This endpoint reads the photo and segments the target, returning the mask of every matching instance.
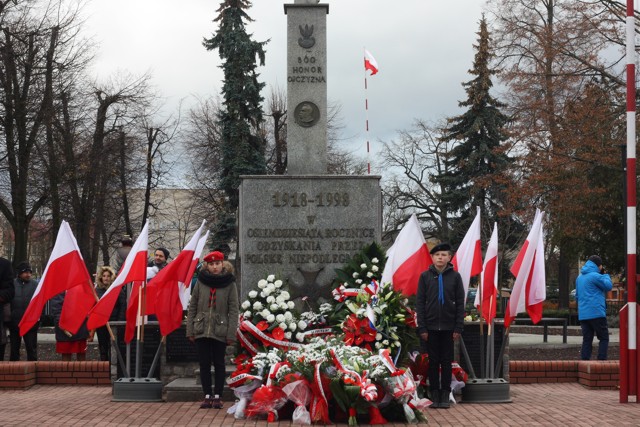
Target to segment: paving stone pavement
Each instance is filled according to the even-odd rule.
[[[267,421],[245,420],[236,420],[225,412],[231,403],[227,401],[223,410],[201,410],[196,402],[147,403],[135,402],[111,402],[111,387],[75,386],[51,386],[37,385],[28,390],[0,390],[0,426],[89,426],[96,427],[135,426],[204,426],[267,427]],[[620,404],[618,391],[590,390],[576,383],[511,385],[512,404],[456,404],[450,410],[439,409],[427,410],[428,426],[628,426],[638,426],[640,422],[640,409],[633,396],[629,399],[634,403]],[[292,426],[290,419],[270,424],[269,427]],[[398,422],[386,424],[390,426],[406,426]]]

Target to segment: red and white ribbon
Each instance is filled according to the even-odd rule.
[[[248,380],[262,380],[262,377],[248,373],[243,373],[238,375],[229,377],[227,380],[227,384],[228,384],[230,388],[234,388],[244,384]]]
[[[267,346],[271,345],[282,349],[300,349],[302,346],[302,344],[294,343],[289,341],[279,340],[272,337],[259,330],[253,323],[247,320],[245,320],[240,323],[240,329],[243,329],[261,341]]]

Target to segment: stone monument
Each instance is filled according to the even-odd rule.
[[[287,176],[242,176],[240,185],[238,262],[240,266],[241,301],[258,282],[271,273],[287,281],[293,298],[307,297],[315,302],[331,298],[331,283],[336,275],[334,269],[343,267],[365,245],[381,240],[382,220],[382,199],[379,176],[347,176],[327,175],[327,79],[326,17],[330,7],[314,0],[295,0],[294,4],[285,4],[284,9],[288,19],[287,30],[287,119],[288,163]]]

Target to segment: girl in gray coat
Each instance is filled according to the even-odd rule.
[[[224,261],[224,254],[215,250],[204,257],[202,267],[198,275],[197,281],[192,290],[188,311],[186,335],[189,340],[195,343],[200,365],[200,378],[205,397],[200,407],[221,409],[223,405],[220,398],[223,390],[226,375],[225,362],[226,346],[234,343],[236,339],[236,331],[238,326],[239,306],[237,289],[233,269],[230,263]],[[214,366],[215,378],[215,384],[212,391],[211,370],[212,361]]]

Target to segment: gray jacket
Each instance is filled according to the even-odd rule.
[[[198,279],[192,290],[191,297],[189,304],[186,326],[186,333],[187,337],[204,338],[212,338],[224,342],[236,342],[236,331],[238,327],[239,307],[238,294],[236,284],[237,283],[233,282],[226,286],[216,288],[216,304],[210,306],[210,295],[211,287],[204,284]]]

